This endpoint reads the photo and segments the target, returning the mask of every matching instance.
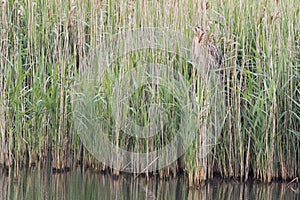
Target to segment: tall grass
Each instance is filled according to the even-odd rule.
[[[77,163],[99,170],[108,169],[85,150],[74,129],[71,101],[71,93],[74,88],[74,77],[86,69],[82,63],[90,54],[97,50],[105,38],[126,29],[145,27],[167,28],[181,33],[192,39],[191,25],[210,26],[213,42],[219,46],[223,56],[222,78],[224,89],[227,115],[220,139],[214,141],[214,145],[208,156],[199,161],[201,133],[197,136],[200,143],[195,143],[181,160],[183,164],[178,163],[161,170],[160,175],[165,176],[175,175],[179,170],[185,170],[195,184],[202,180],[213,177],[216,173],[224,177],[246,180],[251,177],[268,182],[277,178],[287,179],[299,176],[300,126],[300,39],[300,4],[297,0],[257,1],[215,1],[136,1],[62,1],[56,0],[38,1],[2,1],[0,25],[0,128],[1,135],[0,144],[0,163],[7,167],[28,165],[34,165],[51,157],[53,168],[60,170],[68,168]],[[116,135],[115,140],[125,147],[142,149],[149,151],[165,142],[160,137],[146,142]],[[171,105],[174,101],[174,97],[157,88],[156,103],[167,102]],[[178,116],[178,111],[174,106],[169,113],[169,117]],[[131,98],[137,108],[143,106],[142,102],[137,102],[138,96]],[[162,52],[156,59],[172,60]],[[163,129],[173,132],[178,124]],[[132,64],[135,55],[129,55],[128,65]],[[210,109],[218,108],[217,102],[211,103]],[[188,71],[188,65],[181,65],[182,71]],[[212,119],[207,124],[207,131],[210,131]],[[141,122],[149,118],[145,117],[136,119]],[[204,90],[197,89],[198,95]],[[150,84],[148,92],[153,90]],[[143,95],[147,96],[146,89]]]

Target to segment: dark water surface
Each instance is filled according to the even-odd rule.
[[[147,181],[142,177],[135,177],[128,175],[121,175],[117,180],[109,175],[99,174],[88,172],[82,172],[79,168],[62,174],[55,174],[50,170],[40,170],[37,168],[33,170],[22,171],[18,176],[13,177],[12,173],[5,173],[0,171],[0,199],[68,199],[123,199],[244,199],[273,199],[296,200],[300,199],[299,192],[299,183],[290,184],[291,188],[285,183],[277,183],[267,184],[255,182],[247,183],[241,183],[233,181],[228,181],[216,180],[208,182],[206,186],[196,189],[189,188],[187,181],[182,178],[178,178],[169,180],[160,180],[157,178],[152,178]]]

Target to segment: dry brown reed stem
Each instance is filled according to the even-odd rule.
[[[197,152],[196,159],[196,167],[195,172],[190,172],[189,179],[190,185],[200,183],[206,180],[210,175],[208,168],[208,161],[210,161],[208,154],[209,136],[212,130],[209,126],[209,119],[212,114],[210,110],[213,103],[210,96],[205,98],[209,92],[211,92],[212,88],[220,86],[220,80],[213,81],[214,78],[212,74],[214,69],[220,68],[222,64],[222,57],[220,52],[217,47],[212,44],[209,33],[209,27],[204,29],[199,27],[194,27],[194,36],[192,40],[192,49],[194,64],[199,76],[201,76],[201,81],[203,85],[201,95],[204,99],[203,100],[203,107],[201,108],[204,112],[201,115],[199,119],[200,127],[196,145]]]

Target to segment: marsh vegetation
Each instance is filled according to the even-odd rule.
[[[8,168],[14,167],[16,172],[23,166],[31,166],[49,161],[55,170],[66,170],[77,164],[96,171],[108,170],[117,175],[118,173],[100,162],[84,148],[74,126],[74,116],[72,98],[77,75],[84,71],[87,58],[98,50],[105,39],[123,30],[147,27],[173,30],[193,39],[192,25],[210,26],[210,36],[213,43],[218,46],[223,56],[222,75],[222,89],[225,100],[224,109],[226,113],[220,132],[220,137],[211,143],[212,147],[207,157],[199,159],[199,150],[203,135],[203,121],[194,124],[199,127],[197,138],[179,161],[156,172],[162,177],[174,176],[183,171],[189,176],[191,184],[197,184],[203,180],[210,179],[217,174],[222,177],[246,180],[250,177],[267,182],[280,178],[284,180],[299,177],[300,152],[300,3],[296,0],[256,1],[252,0],[202,1],[136,1],[130,0],[122,1],[102,0],[81,1],[77,0],[67,1],[54,0],[44,1],[2,1],[0,9],[0,164]],[[115,144],[121,147],[137,151],[149,151],[171,141],[174,133],[178,129],[181,113],[174,95],[157,86],[147,85],[134,93],[129,101],[140,115],[128,112],[141,125],[150,118],[147,114],[143,99],[151,98],[158,104],[163,102],[169,106],[166,113],[169,125],[162,127],[162,136],[145,141],[125,136],[123,132],[108,131],[108,135]],[[206,96],[212,94],[201,89],[201,78],[191,71],[189,63],[163,51],[152,52],[140,50],[115,60],[113,66],[114,72],[103,78],[99,90],[105,94],[111,94],[111,82],[122,69],[129,69],[143,59],[152,59],[158,62],[165,62],[184,75],[191,84],[197,83],[193,91],[199,98],[199,113],[203,113],[202,106]],[[114,125],[112,110],[100,104],[98,108],[102,118]],[[208,132],[220,126],[210,127],[215,119],[207,117],[204,124]],[[219,113],[218,102],[211,102],[208,108],[211,113]],[[142,52],[148,56],[142,57]]]

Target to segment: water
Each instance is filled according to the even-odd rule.
[[[188,183],[183,177],[170,180],[161,180],[157,178],[152,178],[147,181],[142,177],[135,177],[127,175],[122,175],[117,179],[105,174],[98,174],[90,172],[83,172],[77,169],[61,174],[54,174],[49,170],[41,170],[37,169],[23,171],[17,176],[13,177],[12,173],[5,173],[0,171],[0,199],[69,199],[146,199],[280,199],[299,200],[299,182],[289,185],[293,188],[289,188],[286,183],[276,183],[268,184],[253,182],[245,184],[233,181],[229,181],[215,180],[210,182],[205,186],[197,189],[188,187]]]

